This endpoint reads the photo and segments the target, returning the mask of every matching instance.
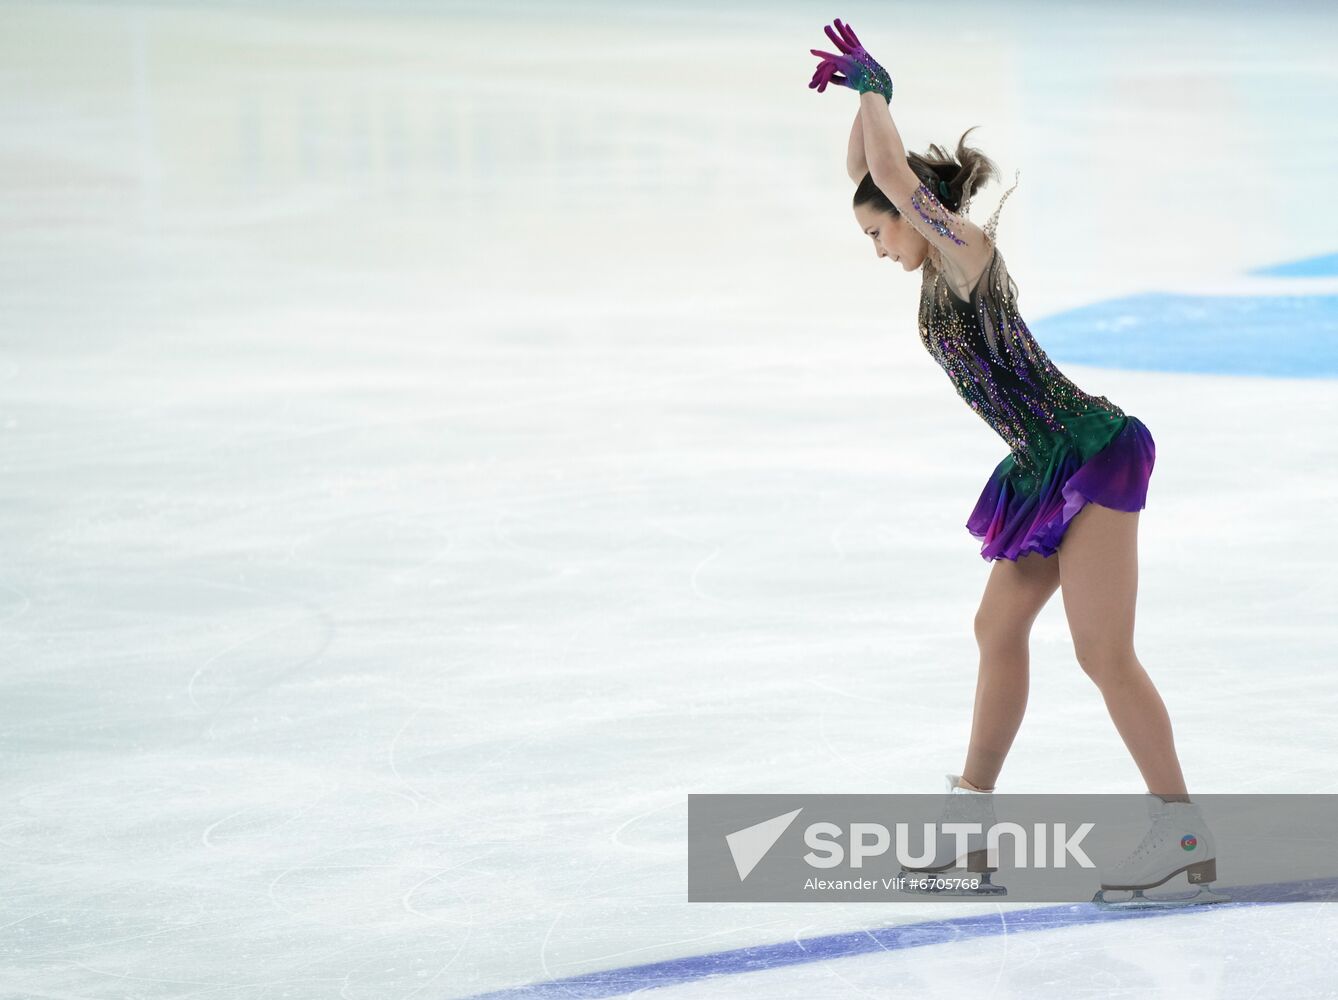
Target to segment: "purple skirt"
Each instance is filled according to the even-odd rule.
[[[1011,453],[995,468],[966,525],[971,534],[983,540],[981,556],[990,561],[1000,558],[1014,560],[1033,551],[1048,557],[1056,552],[1069,523],[1088,502],[1124,512],[1144,509],[1148,484],[1155,462],[1155,443],[1145,424],[1129,415],[1123,427],[1109,442],[1085,459],[1077,446],[1057,448],[1044,472],[1032,478],[1030,490],[1022,489],[1013,470],[1015,462]]]

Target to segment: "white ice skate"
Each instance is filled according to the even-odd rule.
[[[1101,887],[1092,900],[1102,909],[1132,909],[1194,905],[1230,901],[1230,897],[1214,892],[1209,886],[1216,878],[1216,842],[1195,803],[1167,803],[1155,795],[1148,795],[1148,812],[1152,822],[1151,828],[1134,852],[1114,867],[1102,869]],[[1162,885],[1183,872],[1194,891],[1186,894],[1147,896],[1144,891]]]
[[[903,866],[900,877],[907,879],[906,890],[914,893],[960,896],[994,896],[1007,894],[1006,887],[991,883],[991,874],[998,869],[988,865],[985,836],[995,823],[993,792],[977,792],[959,786],[960,776],[950,774],[946,776],[948,795],[938,823],[979,823],[981,832],[966,834],[966,850],[964,854],[957,852],[955,835],[948,835],[939,837],[935,856],[929,864],[911,869]],[[975,882],[976,888],[960,886],[960,880]]]

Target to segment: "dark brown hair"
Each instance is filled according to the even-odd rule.
[[[998,174],[996,166],[981,150],[965,146],[966,136],[978,126],[974,126],[960,136],[955,152],[950,155],[945,148],[932,143],[925,154],[911,152],[906,156],[909,166],[931,192],[949,209],[960,214],[976,192]],[[868,204],[878,211],[889,213],[895,217],[902,214],[874,183],[871,174],[866,173],[855,191],[852,207]],[[944,197],[939,181],[946,182],[949,196]]]

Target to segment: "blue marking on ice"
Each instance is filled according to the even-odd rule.
[[[760,972],[781,967],[876,954],[1005,934],[1060,929],[1102,922],[1208,913],[1230,907],[1332,899],[1338,888],[1338,877],[1250,886],[1222,886],[1217,890],[1233,897],[1231,902],[1167,909],[1109,911],[1084,903],[1001,911],[909,924],[902,924],[671,959],[660,962],[594,972],[475,995],[468,1000],[593,1000],[722,976]]]

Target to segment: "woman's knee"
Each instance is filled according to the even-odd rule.
[[[1139,664],[1132,645],[1114,642],[1097,640],[1075,640],[1074,647],[1075,656],[1082,670],[1095,682],[1100,685],[1110,680],[1116,680],[1131,673]]]
[[[974,634],[978,645],[982,651],[1015,651],[1019,649],[1026,649],[1029,641],[1031,626],[1030,620],[1022,620],[1016,615],[1002,615],[983,607],[976,612],[973,623]]]

